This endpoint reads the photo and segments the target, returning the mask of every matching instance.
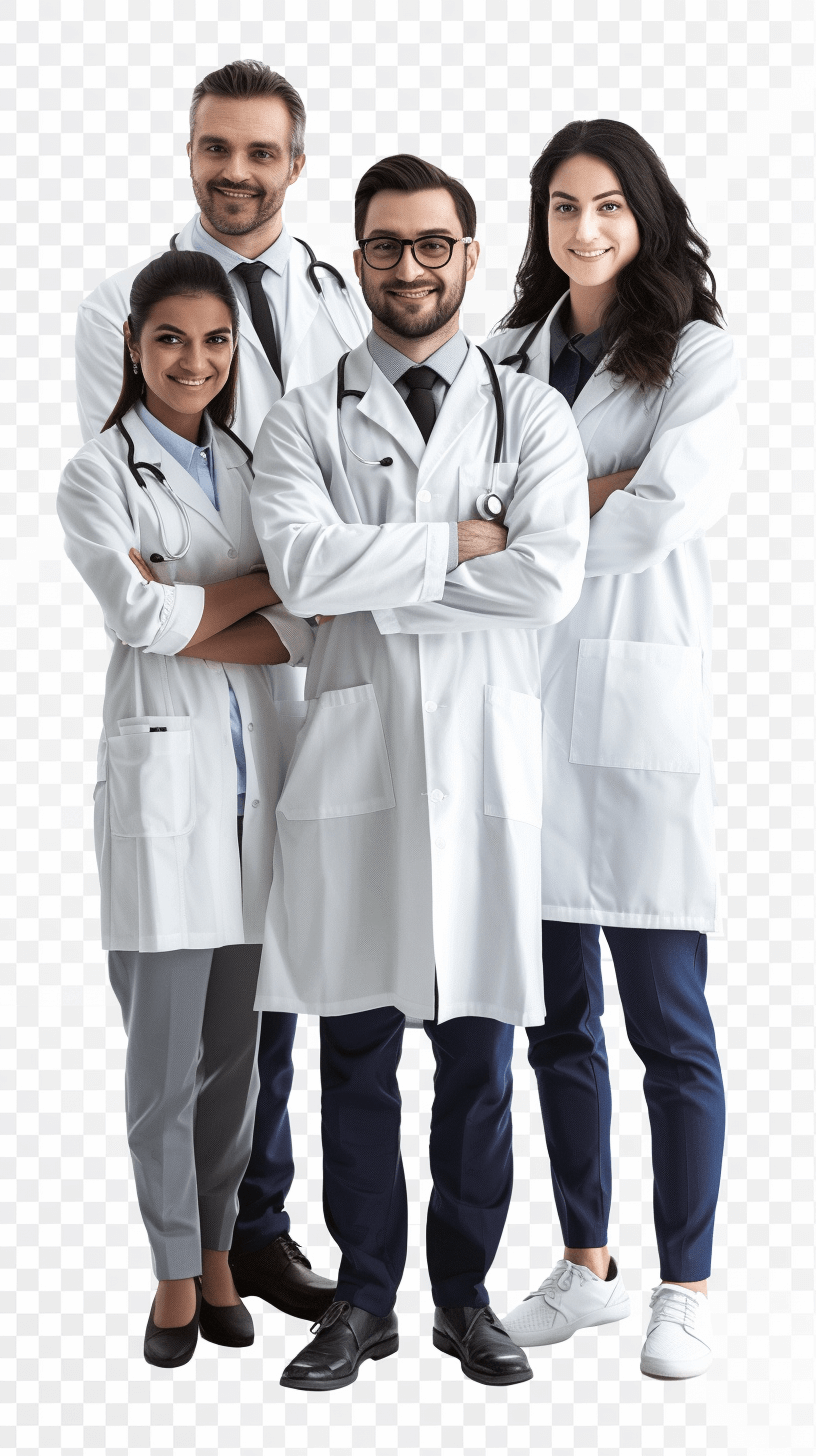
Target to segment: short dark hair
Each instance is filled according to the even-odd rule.
[[[551,178],[559,165],[579,155],[589,155],[605,162],[618,178],[623,194],[638,223],[640,251],[615,279],[616,291],[603,318],[603,338],[609,372],[644,388],[665,386],[671,378],[672,362],[681,330],[694,319],[720,327],[722,319],[713,274],[708,264],[710,249],[692,224],[685,201],[674,187],[658,154],[634,128],[613,118],[571,121],[551,138],[532,168],[529,234],[515,283],[515,302],[498,327],[511,328],[529,325],[548,315],[569,285],[569,279],[550,255],[548,223]]]
[[[412,154],[398,154],[379,160],[365,172],[358,185],[355,196],[355,235],[358,240],[363,237],[369,203],[377,193],[388,190],[406,193],[442,189],[447,191],[453,200],[464,236],[475,237],[477,221],[475,202],[463,184],[434,165]]]
[[[204,77],[195,87],[192,96],[189,116],[191,138],[193,133],[198,106],[205,94],[237,99],[259,96],[277,96],[285,103],[290,116],[292,124],[290,151],[293,160],[304,152],[305,138],[306,110],[300,95],[284,77],[261,61],[252,59],[233,61]]]
[[[166,252],[151,260],[134,279],[131,290],[128,322],[133,342],[139,341],[150,311],[168,297],[212,295],[222,300],[229,310],[236,343],[227,380],[207,408],[208,415],[215,425],[228,428],[234,417],[238,375],[238,354],[239,314],[237,300],[226,272],[216,260],[206,253],[186,250]],[[103,432],[118,422],[144,396],[145,382],[141,370],[134,375],[127,343],[124,344],[123,383],[118,401],[102,428]]]

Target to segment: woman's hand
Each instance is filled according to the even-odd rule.
[[[129,552],[129,558],[136,567],[142,577],[147,581],[155,582],[159,580],[139,551],[133,548]]]
[[[592,478],[588,480],[589,498],[589,511],[590,517],[597,513],[603,506],[611,494],[626,487],[637,473],[636,468],[615,472],[605,476]]]

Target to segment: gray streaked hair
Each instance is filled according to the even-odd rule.
[[[213,95],[235,99],[241,99],[258,96],[278,96],[287,107],[292,123],[290,150],[292,161],[304,152],[306,112],[301,96],[285,78],[261,61],[252,59],[233,61],[204,77],[195,87],[192,96],[189,116],[191,138],[194,130],[196,113],[200,102],[205,95]]]

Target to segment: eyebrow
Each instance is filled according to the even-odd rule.
[[[153,325],[154,332],[165,331],[169,331],[181,335],[188,336],[186,330],[172,323],[166,322]],[[205,331],[205,338],[213,334],[224,333],[232,333],[232,328],[230,324],[224,327],[218,326],[212,329]]]
[[[446,227],[439,227],[435,228],[427,228],[417,233],[417,238],[441,236],[452,238],[455,235]],[[369,234],[370,238],[379,237],[390,237],[399,239],[398,233],[382,228],[380,229],[375,229],[373,233]]]
[[[230,146],[231,144],[228,139],[217,135],[205,134],[201,134],[198,139],[198,144],[218,144],[226,146]],[[253,141],[248,144],[248,149],[258,148],[271,151],[282,150],[281,144],[274,141]]]
[[[612,190],[597,195],[590,200],[595,201],[612,196],[618,196],[625,197],[620,189],[610,189]],[[570,194],[559,191],[555,191],[551,193],[551,197],[558,197],[573,201],[578,201],[578,199]]]

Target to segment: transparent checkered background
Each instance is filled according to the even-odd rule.
[[[813,1448],[812,1362],[813,734],[812,440],[813,282],[812,20],[808,0],[573,0],[573,5],[490,0],[280,0],[197,0],[21,0],[4,21],[2,212],[3,517],[0,586],[6,606],[3,879],[4,906],[2,1158],[5,1178],[1,1343],[6,1411],[0,1443],[19,1452],[461,1450],[788,1452]],[[76,305],[103,276],[160,249],[194,211],[184,152],[188,94],[200,75],[239,55],[265,58],[302,90],[309,112],[307,169],[288,208],[288,222],[326,258],[349,265],[354,181],[378,154],[416,150],[464,178],[478,201],[484,265],[469,293],[465,327],[478,339],[505,310],[525,234],[528,168],[553,130],[575,116],[619,116],[641,129],[661,153],[712,248],[718,282],[745,371],[747,451],[744,488],[711,538],[716,600],[715,694],[721,864],[727,934],[711,944],[711,998],[728,1088],[729,1128],[711,1297],[720,1352],[708,1378],[673,1385],[642,1380],[637,1366],[649,1288],[658,1277],[651,1216],[649,1141],[637,1062],[626,1044],[612,982],[607,1022],[615,1090],[616,1250],[635,1300],[629,1322],[534,1355],[534,1383],[498,1391],[474,1385],[430,1345],[431,1303],[422,1255],[431,1060],[423,1034],[409,1033],[403,1063],[404,1143],[413,1217],[409,1265],[399,1299],[400,1357],[365,1369],[353,1388],[314,1400],[278,1387],[280,1368],[303,1344],[307,1328],[251,1301],[259,1337],[243,1354],[201,1344],[192,1365],[172,1373],[149,1369],[140,1353],[153,1282],[127,1160],[122,1093],[124,1039],[99,948],[90,802],[107,651],[96,604],[63,558],[53,501],[60,468],[76,448],[72,344]],[[490,1283],[500,1313],[543,1277],[559,1251],[540,1119],[520,1035],[515,1104],[516,1189],[510,1220]],[[337,1266],[322,1220],[316,1026],[300,1028],[292,1114],[299,1167],[291,1201],[294,1232],[323,1271]]]

